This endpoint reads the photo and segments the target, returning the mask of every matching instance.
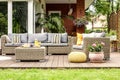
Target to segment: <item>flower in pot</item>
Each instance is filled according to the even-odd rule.
[[[91,46],[90,44],[88,48],[89,50],[89,56],[90,62],[103,62],[104,56],[103,52],[103,48],[105,44],[105,43],[102,42],[98,43],[100,42],[97,42],[93,43]]]

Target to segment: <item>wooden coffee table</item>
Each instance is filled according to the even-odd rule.
[[[43,60],[44,60],[46,52],[46,48],[44,47],[28,47],[26,48],[22,47],[18,47],[16,48],[15,49],[15,53],[16,61],[25,60],[40,60],[38,61]]]

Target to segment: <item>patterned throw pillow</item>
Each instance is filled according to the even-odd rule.
[[[56,43],[57,44],[61,43],[61,34],[54,34],[52,38],[52,43]]]
[[[12,43],[20,43],[21,42],[20,37],[20,35],[13,35],[12,39]]]

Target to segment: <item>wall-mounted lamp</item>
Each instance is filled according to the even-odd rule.
[[[69,8],[68,15],[72,15],[73,11],[73,8],[71,6],[71,0],[69,0]]]

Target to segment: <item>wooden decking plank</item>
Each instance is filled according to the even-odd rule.
[[[5,55],[5,57],[11,58],[9,59],[5,59],[1,60],[0,58],[0,68],[112,68],[112,67],[116,68],[120,68],[120,63],[119,65],[120,57],[120,53],[111,53],[111,57],[110,60],[107,61],[103,63],[92,63],[88,62],[82,63],[72,63],[68,62],[68,58],[67,55],[52,55],[48,56],[50,55],[45,56],[46,60],[47,61],[39,62],[16,62],[15,59],[15,55]]]
[[[52,68],[52,67],[53,63],[52,65],[54,58],[54,56],[52,55],[50,55],[49,59],[45,66],[47,68]]]
[[[1,60],[0,63],[0,67],[9,67],[9,65],[14,64],[14,59],[13,58],[15,57],[9,56],[1,56],[1,57],[6,57],[6,59],[4,58],[4,60]]]
[[[45,56],[45,61],[42,62],[42,63],[38,66],[42,68],[46,67],[47,62],[48,63],[50,56],[48,55]]]
[[[60,68],[64,67],[64,59],[63,55],[61,55],[57,58],[59,58],[58,61],[58,68]]]
[[[56,68],[58,67],[59,55],[55,55],[57,56],[54,56],[54,59],[51,67]]]
[[[66,54],[64,57],[63,55],[64,61],[64,66],[65,68],[69,68],[70,67],[68,59],[68,56]]]

